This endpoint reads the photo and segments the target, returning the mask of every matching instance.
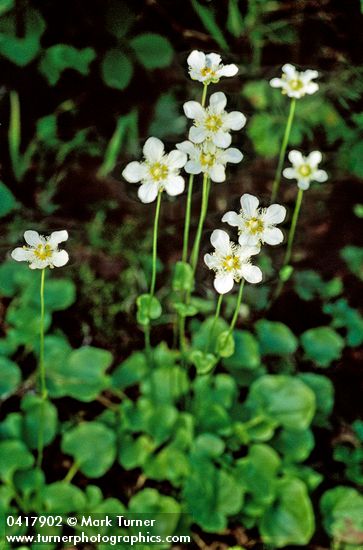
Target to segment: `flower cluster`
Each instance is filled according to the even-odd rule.
[[[263,209],[259,208],[259,199],[251,194],[243,194],[240,200],[241,208],[239,213],[229,211],[222,217],[222,221],[238,228],[239,239],[238,244],[231,242],[227,232],[220,230],[214,230],[211,236],[211,243],[215,249],[214,253],[205,255],[204,260],[207,266],[216,272],[214,283],[215,289],[221,294],[229,292],[233,287],[234,282],[239,282],[242,278],[251,283],[259,283],[262,279],[261,269],[251,264],[251,257],[259,253],[262,244],[278,245],[283,241],[283,232],[274,225],[284,222],[286,210],[283,206],[275,204]]]
[[[288,95],[288,97],[298,99],[306,95],[310,95],[316,92],[319,88],[318,84],[312,80],[320,76],[316,70],[308,70],[300,72],[291,64],[285,64],[282,68],[283,74],[281,78],[274,78],[270,81],[270,85],[275,88],[281,88],[282,93]]]

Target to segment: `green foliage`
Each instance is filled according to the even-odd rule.
[[[15,13],[10,13],[0,20],[0,53],[16,64],[22,67],[28,64],[39,54],[40,48],[40,39],[45,30],[45,22],[39,12],[35,9],[29,8],[24,13],[24,21],[25,33],[23,37],[19,37],[16,32],[16,18]]]
[[[95,51],[91,48],[86,48],[79,50],[71,46],[64,44],[57,44],[45,50],[39,65],[39,70],[47,79],[50,85],[55,85],[58,81],[63,71],[67,69],[72,69],[84,75],[87,75],[89,71],[89,64],[93,61],[96,56]]]
[[[296,272],[294,279],[295,289],[300,298],[307,301],[311,300],[317,297],[324,299],[334,298],[343,292],[343,287],[341,279],[336,277],[325,283],[322,278],[316,271],[310,270]]]
[[[260,347],[261,355],[286,355],[294,353],[297,349],[298,343],[297,339],[289,328],[282,323],[278,322],[269,321],[264,318],[257,322],[255,326]]]
[[[135,37],[130,41],[130,45],[134,52],[137,59],[145,68],[150,70],[160,68],[166,67],[171,63],[173,56],[173,49],[169,40],[161,35],[154,33],[145,33]]]
[[[352,435],[351,441],[342,442],[335,447],[334,452],[334,459],[345,464],[346,467],[345,474],[348,479],[354,482],[358,485],[362,485],[363,481],[363,422],[360,420],[356,420],[352,425],[353,434]]]
[[[244,369],[253,370],[260,366],[261,359],[260,354],[259,346],[257,341],[251,333],[247,331],[235,330],[233,335],[235,346],[234,353],[229,357],[224,359],[223,363],[227,368],[233,372],[236,370]]]
[[[137,322],[142,325],[146,326],[150,324],[150,321],[159,318],[162,312],[161,304],[156,297],[149,294],[142,294],[137,299]]]
[[[346,263],[350,271],[355,275],[361,280],[363,280],[363,248],[358,246],[348,245],[343,248],[340,253],[341,257]]]
[[[110,87],[120,90],[126,89],[131,80],[133,73],[133,66],[131,60],[120,50],[116,49],[112,49],[107,52],[106,53],[101,65],[103,81]]]
[[[323,517],[324,526],[327,532],[336,543],[347,545],[360,545],[362,537],[363,525],[363,496],[351,487],[338,486],[325,492],[320,501],[320,507]]]
[[[87,476],[93,478],[100,477],[106,473],[113,463],[116,457],[116,437],[114,432],[101,423],[95,422],[85,422],[68,431],[63,434],[62,443],[62,448],[63,452],[72,456],[80,470]]]
[[[16,199],[12,193],[4,183],[0,181],[0,218],[5,216],[15,209],[17,205]]]
[[[228,44],[224,36],[222,31],[216,21],[216,18],[212,7],[207,7],[203,5],[196,0],[191,0],[191,3],[196,13],[199,17],[205,28],[219,46],[221,49],[225,51],[229,49]]]
[[[18,470],[25,470],[32,466],[34,462],[34,458],[23,442],[16,440],[5,440],[0,442],[0,477],[4,483],[11,483],[14,473]]]
[[[13,362],[4,357],[0,357],[0,369],[1,373],[0,386],[0,398],[4,399],[16,389],[21,380],[21,372],[18,366]]]
[[[333,317],[332,326],[335,328],[346,328],[346,341],[348,346],[356,347],[363,343],[363,317],[358,311],[350,307],[346,299],[343,298],[334,303],[329,303],[324,305],[323,308],[324,313],[331,315]]]
[[[56,407],[51,402],[47,401],[43,402],[39,396],[33,395],[27,395],[22,399],[21,408],[24,413],[22,421],[22,437],[30,449],[37,449],[38,445],[38,433],[42,430],[44,446],[50,444],[54,439],[56,435],[58,426],[58,416]]]
[[[312,361],[319,367],[328,368],[332,362],[340,358],[344,347],[344,340],[335,330],[328,326],[324,326],[306,330],[301,336],[301,342],[307,358]]]

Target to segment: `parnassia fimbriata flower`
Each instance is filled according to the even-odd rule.
[[[181,194],[184,190],[185,183],[183,177],[179,175],[179,171],[185,164],[187,160],[187,156],[184,152],[177,150],[173,150],[166,155],[163,142],[156,137],[149,137],[145,143],[143,149],[144,161],[140,162],[134,161],[128,164],[122,172],[123,177],[129,182],[134,183],[140,182],[142,183],[138,190],[138,196],[143,203],[150,203],[155,200],[159,192],[164,190],[171,196],[175,196]]]
[[[187,58],[188,68],[191,79],[196,80],[205,84],[216,83],[219,81],[221,77],[231,77],[236,75],[238,71],[238,67],[234,64],[224,65],[222,64],[221,55],[214,53],[205,53],[194,49]]]
[[[273,204],[266,208],[259,208],[259,201],[257,197],[249,194],[243,194],[240,199],[241,209],[239,213],[232,211],[227,212],[222,218],[222,221],[238,228],[239,238],[239,245],[255,246],[259,244],[279,245],[282,242],[284,237],[282,231],[274,225],[284,222],[286,215],[286,208],[278,204]]]
[[[189,140],[196,144],[200,144],[206,140],[210,140],[217,146],[223,148],[229,147],[231,143],[231,136],[229,132],[232,130],[238,131],[246,124],[246,118],[242,113],[237,111],[228,112],[224,111],[228,100],[223,92],[216,92],[210,96],[209,105],[206,109],[196,101],[189,101],[184,104],[184,110],[186,117],[193,120],[194,124],[189,131]]]
[[[322,159],[322,154],[318,151],[313,151],[306,157],[302,155],[302,153],[296,150],[289,151],[288,157],[293,166],[285,169],[284,168],[283,175],[288,179],[296,179],[298,187],[303,190],[307,190],[309,188],[312,181],[323,182],[327,181],[328,177],[327,172],[318,168],[318,166]]]
[[[187,173],[192,174],[198,174],[203,173],[208,175],[213,182],[223,182],[226,178],[225,169],[226,163],[237,163],[241,162],[243,155],[238,149],[234,148],[223,149],[216,147],[212,142],[207,141],[200,145],[197,145],[189,141],[185,141],[175,146],[181,151],[187,154],[189,158],[184,168]]]
[[[308,70],[299,72],[292,64],[285,64],[282,68],[283,74],[281,78],[274,78],[270,81],[270,85],[275,88],[281,88],[283,94],[287,94],[290,98],[294,98],[298,99],[307,94],[310,95],[316,92],[319,88],[318,84],[312,80],[317,78],[319,74],[316,70]]]
[[[68,238],[68,232],[64,230],[52,232],[50,236],[44,237],[37,232],[32,230],[27,230],[24,234],[24,238],[28,246],[19,247],[14,249],[11,254],[12,258],[17,261],[28,261],[30,269],[43,269],[47,267],[51,268],[64,266],[69,261],[69,257],[67,252],[58,248],[59,244],[67,240]]]
[[[239,282],[242,278],[251,283],[259,283],[262,279],[262,273],[259,267],[252,265],[250,261],[251,256],[259,253],[261,247],[255,246],[242,246],[230,241],[228,234],[222,230],[214,230],[210,238],[212,246],[216,249],[214,253],[204,255],[204,260],[206,264],[210,269],[215,271],[214,287],[218,293],[223,294],[227,293],[233,288],[234,282]]]

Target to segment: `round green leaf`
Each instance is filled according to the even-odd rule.
[[[47,445],[53,441],[57,432],[58,417],[56,408],[52,403],[47,400],[43,402],[42,398],[37,395],[26,395],[21,402],[21,407],[24,412],[23,423],[23,436],[24,440],[31,449],[36,449],[38,445],[38,434],[42,425],[43,430],[43,444]]]
[[[224,359],[223,363],[227,368],[236,369],[256,369],[260,364],[260,353],[258,343],[254,336],[250,332],[246,331],[237,330],[233,333],[235,344],[235,350],[233,355]]]
[[[333,410],[334,402],[334,386],[330,379],[325,376],[313,373],[300,373],[298,376],[305,384],[311,388],[315,395],[316,399],[316,413],[314,419],[314,424],[321,426],[327,426],[327,419]]]
[[[171,63],[173,56],[173,49],[171,44],[168,39],[158,34],[152,33],[144,33],[146,34],[141,34],[131,40],[130,44],[139,62],[147,69],[153,69],[166,67]]]
[[[115,433],[104,425],[98,422],[85,422],[70,430],[64,433],[62,441],[62,448],[63,452],[72,456],[79,466],[79,468],[86,476],[94,478],[100,477],[105,474],[112,465],[116,456],[116,438]]]
[[[194,277],[192,267],[188,263],[180,261],[176,263],[175,268],[174,274],[172,282],[172,286],[173,290],[177,292],[188,291],[192,291],[194,286]]]
[[[356,545],[358,550],[362,541],[361,534],[363,530],[363,496],[359,493],[354,488],[342,486],[338,486],[325,492],[320,502],[320,506],[323,517],[323,522],[326,530],[331,537],[342,543]]]
[[[13,210],[16,206],[16,199],[12,193],[4,183],[0,181],[0,217],[4,217]]]
[[[314,362],[318,367],[327,367],[335,360],[339,359],[344,348],[344,340],[335,330],[328,326],[324,326],[311,329],[305,332],[301,336],[301,342],[307,358]]]
[[[274,546],[279,548],[291,545],[306,545],[310,540],[314,531],[314,515],[312,505],[308,495],[306,487],[304,483],[298,479],[292,478],[287,478],[280,481],[277,492],[277,500],[274,505],[268,508],[263,516],[259,526],[263,541]]]
[[[63,514],[74,512],[81,511],[85,508],[86,502],[83,492],[77,487],[63,481],[59,481],[51,484],[45,487],[42,492],[42,497],[44,508],[47,513],[65,513]]]
[[[130,499],[129,504],[129,511],[133,514],[149,514],[152,518],[156,520],[155,524],[158,528],[158,534],[164,537],[173,534],[177,526],[180,517],[181,509],[180,505],[176,500],[169,496],[161,495],[156,489],[148,488],[139,492]]]
[[[284,323],[270,321],[265,319],[262,319],[257,322],[255,326],[259,342],[262,355],[285,355],[294,353],[298,346],[298,340],[289,328]]]
[[[314,447],[315,442],[313,434],[310,429],[299,430],[289,429],[283,429],[274,441],[273,445],[284,457],[287,461],[298,462],[304,462],[309,456]]]
[[[0,478],[6,482],[10,482],[15,471],[28,469],[34,464],[34,458],[22,441],[16,440],[6,440],[0,442]]]
[[[146,325],[150,324],[150,320],[154,320],[160,317],[162,310],[161,305],[157,298],[148,294],[144,294],[137,297],[136,301],[137,305],[137,319],[138,323],[142,325]]]
[[[0,398],[3,399],[10,394],[16,389],[19,384],[21,380],[21,372],[19,368],[15,363],[4,357],[0,357],[0,371],[1,375],[0,380]]]
[[[121,90],[125,89],[130,83],[133,73],[133,67],[131,62],[128,57],[124,54],[122,50],[116,49],[111,49],[106,54],[102,61],[101,69],[102,71],[102,77],[104,81],[109,87]]]

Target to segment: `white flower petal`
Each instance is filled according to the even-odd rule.
[[[297,184],[300,189],[305,191],[305,190],[309,189],[310,185],[310,180],[298,180]]]
[[[214,286],[216,290],[219,294],[223,294],[227,293],[232,290],[234,283],[234,279],[232,274],[230,273],[225,274],[219,273],[221,274],[216,274],[214,281]]]
[[[242,161],[243,157],[243,154],[238,149],[234,148],[229,148],[227,149],[221,153],[221,161],[222,159],[224,163],[234,163],[236,164]]]
[[[229,133],[222,130],[218,130],[213,136],[213,142],[217,147],[224,148],[228,148],[231,143],[232,139],[230,134]]]
[[[318,170],[314,173],[313,178],[314,180],[318,182],[324,182],[328,180],[328,175],[326,171],[322,170]]]
[[[263,216],[264,221],[268,224],[278,224],[283,222],[286,216],[286,208],[278,204],[271,204],[266,210],[266,211]]]
[[[158,184],[154,182],[148,182],[150,183],[145,183],[140,186],[138,190],[138,196],[143,203],[149,203],[153,202],[156,198],[158,194]]]
[[[225,116],[224,120],[224,124],[229,128],[233,130],[237,131],[241,129],[245,126],[246,122],[246,118],[244,114],[238,111],[232,111]]]
[[[258,234],[254,235],[248,232],[244,232],[242,233],[241,233],[238,240],[239,244],[243,247],[247,246],[249,247],[258,245],[260,241],[259,235]]]
[[[29,264],[29,268],[32,269],[44,269],[49,266],[49,261],[47,260],[40,260],[34,257],[32,263]]]
[[[291,150],[288,154],[288,158],[291,163],[295,166],[296,165],[300,165],[304,163],[304,160],[303,156],[301,152],[296,150]]]
[[[184,102],[183,109],[186,117],[190,119],[198,119],[196,120],[203,119],[203,118],[205,114],[205,111],[201,104],[196,101],[189,101],[185,103]]]
[[[309,69],[305,71],[303,71],[300,75],[301,79],[304,83],[308,83],[311,80],[318,77],[319,75],[318,71]]]
[[[34,254],[32,250],[29,250],[21,247],[17,247],[11,252],[11,256],[14,260],[19,261],[31,261],[33,258]]]
[[[251,257],[251,256],[259,254],[261,249],[260,243],[259,242],[256,244],[250,244],[242,246],[239,247],[237,253],[241,261],[241,263],[243,263]]]
[[[209,269],[213,269],[217,268],[219,264],[218,259],[217,257],[212,254],[205,254],[204,257],[204,261],[206,265],[207,265]]]
[[[221,62],[221,58],[220,54],[214,53],[209,53],[207,54],[206,55],[206,65],[209,66],[213,66],[211,67],[218,66]]]
[[[225,181],[226,177],[225,173],[225,169],[224,165],[220,164],[215,164],[210,168],[209,173],[211,180],[217,183],[221,183],[221,182]]]
[[[236,75],[238,72],[238,67],[234,64],[229,64],[227,65],[223,65],[218,71],[218,76],[232,77]]]
[[[225,213],[221,221],[227,223],[232,226],[237,226],[238,228],[241,224],[241,216],[235,212],[234,211],[230,211],[226,213]]]
[[[40,244],[44,244],[45,242],[44,237],[40,236],[38,232],[32,230],[28,230],[24,232],[24,238],[27,243],[31,246],[35,248]]]
[[[181,151],[189,155],[193,155],[195,152],[196,148],[194,144],[189,141],[186,140],[178,144],[176,144],[176,148]]]
[[[216,229],[212,233],[210,239],[212,245],[220,254],[224,256],[230,254],[231,245],[229,235],[223,230]]]
[[[274,227],[265,229],[262,235],[262,238],[264,242],[270,245],[276,245],[280,244],[283,240],[284,236],[282,232],[279,228]]]
[[[256,214],[257,209],[259,205],[259,201],[258,198],[250,194],[245,193],[247,194],[242,195],[240,201],[243,212],[249,217],[254,217]]]
[[[262,273],[259,267],[251,265],[252,264],[246,264],[242,266],[241,271],[243,278],[248,282],[254,284],[261,282],[262,278]]]
[[[144,157],[150,162],[154,163],[160,161],[164,154],[164,146],[163,142],[159,139],[154,137],[149,137],[144,145],[143,150]]]
[[[315,168],[322,160],[322,153],[319,151],[314,151],[310,153],[307,158],[307,163],[313,168]]]
[[[187,62],[189,66],[200,70],[201,69],[205,66],[206,58],[205,54],[202,52],[197,50],[193,50],[189,55],[187,59]]]
[[[298,179],[298,175],[296,170],[295,169],[290,167],[283,170],[283,176],[288,179]]]
[[[187,162],[184,168],[187,173],[192,174],[200,174],[202,171],[202,167],[200,163],[196,161],[192,160],[191,160]]]
[[[319,90],[319,87],[317,83],[313,82],[310,82],[306,84],[304,88],[305,93],[306,93],[310,95],[314,94],[315,92]]]
[[[53,248],[55,248],[61,243],[67,240],[68,240],[68,232],[65,230],[62,230],[58,231],[52,232],[48,240],[49,245]]]
[[[190,141],[197,144],[201,143],[206,140],[207,136],[207,132],[204,127],[200,126],[192,126],[189,131],[189,135],[188,136]]]
[[[145,172],[144,166],[139,162],[135,161],[133,161],[126,166],[122,173],[123,178],[127,181],[131,183],[135,183],[140,181],[143,177]]]
[[[180,176],[175,176],[167,179],[164,183],[164,187],[167,193],[171,196],[176,196],[182,193],[183,193],[185,186],[184,178]]]
[[[270,86],[274,88],[279,88],[283,86],[283,81],[279,78],[274,78],[270,80]]]
[[[167,165],[172,169],[179,169],[183,167],[187,161],[187,157],[186,153],[179,150],[172,150],[167,156]]]
[[[293,78],[296,74],[296,68],[291,64],[284,64],[282,68],[282,70],[289,78]]]
[[[65,265],[69,260],[69,256],[67,252],[65,250],[61,250],[61,251],[54,252],[51,259],[51,264],[55,266],[56,267],[61,267]]]
[[[222,92],[216,92],[210,96],[209,104],[214,113],[218,114],[222,113],[225,108],[227,103],[227,99],[225,94]]]

